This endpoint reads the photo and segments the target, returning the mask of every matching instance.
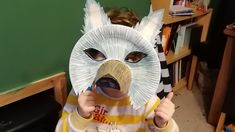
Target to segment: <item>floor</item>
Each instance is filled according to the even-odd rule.
[[[174,102],[176,107],[176,111],[173,117],[176,121],[179,127],[180,131],[181,132],[214,132],[214,127],[206,122],[206,114],[205,107],[202,95],[196,84],[194,84],[192,92],[186,89],[182,89],[175,92],[175,97],[174,95],[173,102]]]

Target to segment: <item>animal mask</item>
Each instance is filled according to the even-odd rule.
[[[107,81],[114,85],[118,85],[120,91],[127,94],[130,98],[131,104],[136,110],[148,101],[149,101],[152,96],[156,94],[160,80],[161,70],[159,59],[154,49],[155,38],[160,32],[162,25],[163,10],[152,12],[147,16],[143,18],[141,22],[132,28],[116,24],[112,24],[102,8],[95,0],[87,0],[85,8],[84,27],[83,35],[77,42],[72,51],[69,65],[70,77],[75,94],[79,94],[93,84],[95,84],[100,80]]]

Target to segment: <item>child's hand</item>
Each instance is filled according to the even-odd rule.
[[[95,109],[95,100],[94,95],[95,97],[95,90],[96,88],[95,85],[92,91],[88,90],[85,90],[87,91],[81,93],[78,98],[78,109],[77,107],[79,115],[85,118],[88,118],[92,113]]]
[[[166,126],[168,122],[172,117],[175,111],[175,106],[171,100],[173,97],[173,92],[170,92],[167,96],[167,97],[163,99],[156,109],[154,110],[155,112],[155,117],[154,119],[157,126],[161,128]]]

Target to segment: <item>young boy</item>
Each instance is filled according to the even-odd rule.
[[[141,132],[146,131],[169,132],[178,132],[178,126],[172,118],[172,116],[175,110],[175,106],[171,101],[174,93],[170,92],[165,99],[160,100],[157,96],[153,96],[150,100],[137,110],[133,108],[130,102],[130,98],[125,92],[121,92],[119,84],[113,79],[108,77],[100,79],[96,81],[95,85],[87,90],[83,92],[77,97],[73,89],[69,95],[66,103],[63,110],[62,116],[57,125],[56,130],[58,132],[62,131],[64,132],[69,131],[108,132]],[[100,58],[99,53],[92,56],[95,58]],[[132,21],[125,18],[121,19],[126,19],[124,22]],[[128,58],[131,59],[136,59],[134,58]],[[133,18],[131,17],[127,15],[128,17]]]

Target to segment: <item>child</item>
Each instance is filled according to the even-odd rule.
[[[82,131],[115,132],[128,132],[137,131],[141,132],[146,131],[151,131],[166,132],[170,131],[177,132],[178,130],[178,126],[172,118],[174,111],[174,105],[171,101],[173,94],[171,91],[161,102],[157,96],[153,96],[144,106],[136,110],[132,106],[130,102],[130,98],[127,94],[120,91],[120,87],[114,80],[107,78],[99,79],[96,83],[92,88],[82,92],[79,96],[76,96],[75,92],[72,90],[69,95],[63,111],[62,116],[57,125],[56,131]],[[121,19],[127,19],[123,22],[133,21],[125,18]],[[92,56],[96,58],[100,56]],[[109,18],[113,21],[112,17]]]
[[[171,101],[173,94],[171,91],[166,98],[161,101],[157,96],[151,98],[151,99],[144,107],[137,110],[133,109],[129,102],[129,98],[117,90],[110,88],[100,88],[99,86],[95,86],[92,91],[88,90],[84,92],[78,97],[75,94],[73,90],[68,97],[62,116],[57,125],[56,132],[63,131],[63,132],[70,131],[90,131],[107,132],[111,131],[115,132],[122,131],[126,132],[135,131],[139,131],[140,132],[145,131],[172,132],[177,132],[178,128],[176,124],[173,119],[171,119],[174,112],[174,105]]]

